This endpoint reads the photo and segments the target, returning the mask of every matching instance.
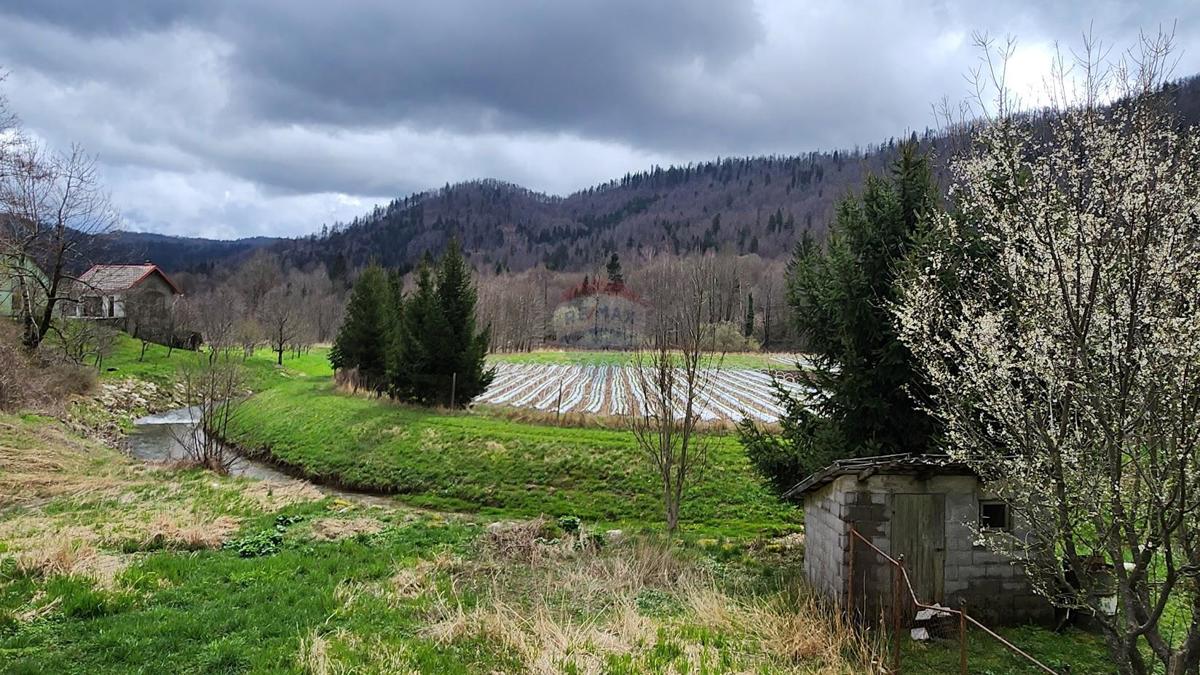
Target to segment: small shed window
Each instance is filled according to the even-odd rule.
[[[987,529],[1007,531],[1011,529],[1010,514],[1008,504],[1001,501],[981,501],[979,508],[979,523],[981,528]]]

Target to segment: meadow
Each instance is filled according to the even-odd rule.
[[[240,405],[228,439],[251,454],[263,453],[315,480],[362,490],[399,494],[406,503],[424,507],[475,512],[497,517],[573,516],[613,526],[647,528],[659,522],[661,510],[653,471],[627,431],[528,424],[501,417],[410,408],[362,396],[351,396],[336,391],[327,379],[314,378],[280,383]],[[735,436],[723,434],[708,437],[711,463],[684,506],[682,517],[684,531],[745,537],[787,533],[800,527],[799,511],[777,500],[753,471]]]
[[[173,384],[180,368],[197,364],[208,358],[208,351],[169,350],[162,345],[149,344],[143,356],[141,342],[122,333],[115,343],[112,352],[103,359],[99,373],[101,380],[134,378],[165,386]],[[253,390],[265,389],[278,381],[298,376],[332,376],[332,370],[328,360],[328,347],[313,347],[298,356],[286,355],[284,367],[277,366],[275,352],[261,347],[244,359],[240,349],[229,352],[230,357],[241,361],[246,368],[248,383]]]
[[[856,673],[872,671],[882,646],[848,628],[805,590],[796,549],[747,540],[716,545],[701,540],[669,543],[652,533],[612,540],[588,521],[542,519],[488,524],[491,518],[357,503],[323,495],[301,482],[267,483],[215,476],[196,470],[136,465],[111,449],[74,435],[49,418],[0,416],[0,673],[80,673],[113,672],[231,673],[726,672]],[[1014,628],[1006,633],[1058,666],[1071,664],[1076,672],[1104,672],[1102,652],[1093,636]],[[941,673],[958,663],[954,642],[905,646],[907,672]],[[993,641],[972,641],[972,671],[1004,675],[1029,672]]]
[[[530,424],[484,413],[422,410],[335,391],[321,350],[276,365],[267,351],[247,358],[256,392],[239,411],[236,439],[248,447],[267,447],[276,458],[315,478],[396,495],[362,502],[324,494],[302,481],[266,482],[223,477],[181,466],[144,466],[48,417],[0,414],[0,673],[210,672],[440,672],[735,672],[854,673],[871,671],[882,655],[873,635],[846,628],[804,585],[801,511],[774,498],[751,471],[735,437],[712,435],[713,464],[685,506],[681,536],[665,538],[653,482],[626,431]],[[1102,647],[1094,636],[1017,627],[1004,633],[1054,665],[1078,672],[1105,672]],[[108,360],[100,384],[149,379],[170,388],[176,368],[197,355],[153,347],[139,360],[140,344],[126,339]],[[905,643],[905,671],[935,673],[957,667],[955,642]],[[971,645],[972,672],[1031,673],[995,642],[975,635]]]

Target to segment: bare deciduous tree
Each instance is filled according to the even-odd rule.
[[[675,294],[676,302],[659,305],[649,321],[643,347],[636,352],[633,369],[638,405],[632,420],[633,433],[639,448],[656,471],[661,489],[667,530],[673,533],[678,526],[680,510],[688,490],[707,465],[709,440],[697,431],[702,419],[699,403],[709,397],[713,378],[721,366],[722,355],[708,351],[708,312],[713,281],[711,263],[705,259],[662,268],[656,291]]]
[[[227,474],[238,457],[224,445],[230,421],[234,418],[246,389],[245,372],[242,365],[229,359],[226,353],[214,360],[190,363],[180,369],[178,380],[191,412],[192,424],[176,439],[184,449],[189,459],[197,464],[220,474]]]
[[[298,338],[302,330],[302,315],[299,296],[287,286],[277,286],[268,291],[259,304],[258,318],[265,330],[273,351],[277,353],[277,364],[282,366],[284,353],[290,344]]]
[[[226,285],[221,285],[208,292],[185,299],[179,309],[180,316],[178,321],[186,330],[198,332],[208,351],[209,362],[215,361],[220,354],[238,343],[237,326],[245,311],[240,296]]]
[[[57,332],[57,338],[54,342],[65,359],[77,365],[83,365],[90,359],[98,370],[102,369],[104,359],[112,353],[117,339],[117,330],[100,322],[82,320],[70,322]]]
[[[26,297],[37,297],[44,305],[25,311],[26,346],[36,347],[54,326],[53,319],[60,302],[73,302],[78,293],[76,270],[81,269],[90,249],[96,245],[97,237],[110,231],[117,221],[117,216],[100,184],[95,160],[76,145],[66,154],[50,154],[35,143],[27,141],[20,144],[8,164],[9,170],[0,183],[0,207],[3,211],[0,226],[4,231],[0,238],[0,254],[12,269],[21,270],[19,282],[35,287],[36,293],[25,292]],[[45,275],[27,273],[33,264],[40,266]]]

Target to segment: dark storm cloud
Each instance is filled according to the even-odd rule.
[[[330,219],[350,217],[378,199],[474,177],[498,177],[560,194],[657,162],[705,160],[717,155],[797,152],[869,143],[932,125],[931,102],[966,91],[961,77],[976,58],[968,39],[973,30],[1016,34],[1028,48],[1016,71],[1032,87],[1055,39],[1074,45],[1087,26],[1116,45],[1127,46],[1139,31],[1179,19],[1184,73],[1200,68],[1194,37],[1200,17],[1196,2],[1104,2],[1083,8],[1056,2],[960,3],[937,0],[869,3],[765,1],[463,2],[325,1],[95,2],[83,0],[10,0],[0,5],[0,61],[12,74],[6,89],[29,130],[58,147],[77,140],[100,154],[131,227],[207,233],[305,232]]]
[[[63,27],[80,36],[111,36],[187,26],[207,32],[232,46],[229,72],[239,107],[259,120],[358,127],[390,126],[399,122],[458,131],[506,130],[577,131],[615,137],[644,123],[679,135],[669,101],[662,101],[677,70],[693,67],[717,73],[762,38],[762,25],[750,3],[630,0],[623,2],[490,2],[356,3],[352,12],[342,2],[204,3],[201,9],[145,3],[121,4],[117,12],[105,13],[108,3],[32,2],[9,6],[10,15]]]

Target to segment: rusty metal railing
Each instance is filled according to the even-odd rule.
[[[1050,675],[1058,675],[1057,671],[1038,660],[967,613],[965,603],[958,609],[924,603],[918,598],[907,572],[902,555],[895,559],[876,546],[852,525],[850,529],[849,550],[849,563],[846,606],[849,618],[853,621],[855,610],[855,598],[854,593],[856,541],[860,541],[880,556],[891,567],[892,587],[891,627],[892,639],[892,661],[891,672],[899,674],[902,666],[901,647],[902,639],[901,600],[903,589],[907,587],[908,595],[916,608],[958,616],[959,629],[960,673],[966,675],[968,671],[967,633],[969,624],[976,627],[1011,651]]]

